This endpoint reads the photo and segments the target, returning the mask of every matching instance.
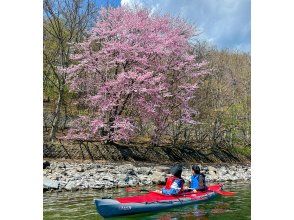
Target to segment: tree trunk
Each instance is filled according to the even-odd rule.
[[[183,149],[187,147],[188,145],[189,137],[188,136],[187,129],[185,126],[184,131],[184,135],[183,133],[184,139],[184,141],[182,147]]]
[[[219,143],[219,120],[217,116],[214,122],[214,125],[212,133],[212,148],[216,149],[217,147],[218,149]]]
[[[157,128],[152,136],[151,141],[151,146],[154,147],[158,147],[160,142],[160,136],[159,131]]]
[[[63,103],[63,98],[64,92],[63,87],[59,92],[58,101],[57,99],[57,104],[54,114],[54,118],[51,129],[49,138],[50,138],[51,141],[54,141],[56,138],[56,133],[58,130],[58,126],[60,118],[61,107]]]

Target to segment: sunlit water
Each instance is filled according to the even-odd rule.
[[[190,205],[178,208],[171,209],[160,212],[127,216],[128,217],[107,218],[110,219],[142,219],[153,220],[157,219],[164,220],[188,220],[192,219],[203,220],[221,220],[228,219],[237,220],[250,219],[251,205],[251,192],[250,183],[234,183],[230,184],[225,184],[224,190],[237,192],[237,195],[233,197],[227,197],[219,196],[216,198],[197,205]],[[117,189],[119,190],[92,191],[94,190],[88,191],[44,193],[43,204],[43,212],[45,220],[74,220],[78,219],[99,220],[104,218],[97,214],[93,201],[94,198],[100,198],[105,196],[120,197],[129,195],[138,194],[138,192],[126,192],[125,189]]]

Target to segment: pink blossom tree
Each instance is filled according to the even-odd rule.
[[[182,121],[186,123],[194,123],[193,116],[195,112],[189,104],[197,87],[200,75],[205,74],[205,63],[199,63],[192,54],[190,40],[196,33],[194,27],[180,19],[167,16],[152,14],[147,9],[132,9],[122,7],[114,9],[101,9],[99,18],[96,24],[89,33],[89,37],[82,42],[74,45],[72,59],[74,64],[64,70],[68,75],[68,84],[71,90],[78,93],[79,101],[87,107],[89,114],[81,117],[74,122],[66,137],[70,139],[107,141],[107,142],[122,141],[129,141],[136,133],[138,119],[150,125],[153,144],[158,144],[159,134],[163,132],[170,121]]]

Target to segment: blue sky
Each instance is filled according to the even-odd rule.
[[[95,0],[99,8],[100,7],[106,7],[108,5],[113,7],[117,7],[121,5],[121,0]]]
[[[174,16],[179,16],[196,25],[201,33],[200,38],[207,41],[221,49],[227,48],[230,49],[235,49],[246,52],[250,52],[251,44],[251,12],[250,10],[251,4],[250,0],[108,0],[111,6],[116,7],[120,5],[126,5],[133,6],[134,4],[150,8],[153,12],[168,13]],[[107,6],[107,0],[97,0],[99,6]]]

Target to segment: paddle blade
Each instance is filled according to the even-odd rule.
[[[217,193],[223,196],[233,196],[237,194],[235,192],[223,191],[214,191]]]

